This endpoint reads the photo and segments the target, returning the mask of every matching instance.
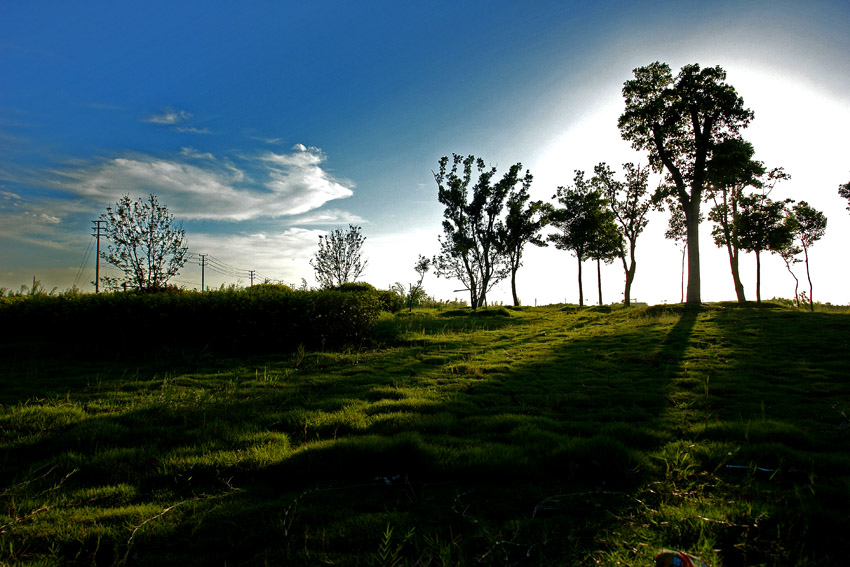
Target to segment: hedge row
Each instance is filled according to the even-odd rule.
[[[253,289],[212,291],[204,293],[181,291],[150,293],[121,292],[97,294],[54,296],[41,295],[0,298],[0,341],[6,345],[36,344],[45,346],[52,350],[104,354],[134,354],[147,358],[146,353],[173,350],[204,350],[221,354],[238,354],[291,351],[302,345],[306,348],[339,348],[350,345],[360,345],[370,341],[379,311],[392,307],[382,291],[292,291],[282,286]]]

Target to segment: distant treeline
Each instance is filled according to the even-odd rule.
[[[290,352],[299,348],[338,348],[361,345],[370,341],[380,311],[399,311],[403,301],[395,292],[376,290],[367,284],[347,284],[331,290],[295,291],[286,286],[266,284],[244,289],[225,289],[201,293],[176,289],[151,293],[127,292],[0,297],[0,339],[5,348],[45,348],[57,353],[128,356],[149,359],[152,353],[161,354],[196,351],[227,355],[236,355],[266,352]]]

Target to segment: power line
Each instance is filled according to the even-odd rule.
[[[85,265],[86,265],[89,259],[94,242],[94,237],[92,236],[86,249],[84,256],[73,285],[76,288],[83,273]]]

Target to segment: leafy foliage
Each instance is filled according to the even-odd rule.
[[[100,218],[105,221],[104,232],[110,243],[107,251],[101,253],[101,257],[125,273],[122,279],[107,276],[102,278],[107,287],[114,290],[124,287],[141,290],[156,290],[165,288],[170,278],[176,275],[188,259],[188,249],[186,245],[185,232],[155,195],[151,194],[146,200],[141,198],[133,202],[127,194],[117,202],[114,208],[110,206]]]
[[[637,239],[648,223],[647,215],[653,203],[647,192],[649,171],[649,167],[636,166],[632,163],[624,163],[626,182],[617,181],[611,168],[606,163],[600,163],[594,169],[594,184],[600,187],[607,199],[612,213],[619,224],[621,237],[628,241],[628,259],[623,249],[618,256],[622,259],[625,275],[624,306],[630,306],[631,287],[635,276],[636,268],[635,252]]]
[[[514,306],[519,306],[520,302],[516,289],[516,275],[522,264],[522,252],[527,243],[537,246],[546,246],[546,241],[541,238],[540,232],[548,222],[547,209],[541,200],[530,202],[529,184],[524,182],[520,189],[511,193],[507,200],[507,211],[505,219],[499,223],[497,230],[499,245],[507,255],[510,272],[512,293]]]
[[[444,207],[443,234],[440,238],[441,251],[433,260],[435,271],[439,277],[459,279],[469,292],[471,307],[476,308],[485,304],[487,294],[494,285],[509,275],[510,269],[507,247],[500,245],[498,231],[499,223],[505,202],[517,184],[521,184],[526,191],[532,180],[530,171],[520,178],[522,165],[518,163],[510,167],[500,180],[493,182],[496,171],[495,167],[487,168],[483,160],[472,155],[464,157],[453,153],[450,169],[448,156],[439,160],[439,171],[434,173],[438,188],[438,200]]]
[[[550,211],[550,222],[557,229],[556,233],[548,235],[547,239],[558,249],[570,251],[577,257],[578,266],[579,305],[584,305],[584,298],[582,280],[582,263],[585,259],[594,258],[610,257],[615,248],[611,228],[613,224],[612,214],[607,208],[607,202],[599,189],[594,188],[589,180],[585,179],[583,171],[575,170],[574,185],[567,187],[559,186],[554,197],[560,206]]]
[[[786,220],[786,201],[774,201],[761,192],[740,197],[740,210],[735,220],[735,230],[740,248],[755,253],[757,264],[757,281],[756,286],[757,302],[761,302],[760,292],[761,274],[761,265],[760,254],[765,251],[777,253],[791,245],[793,235],[791,226]]]
[[[319,248],[310,262],[315,272],[317,281],[322,288],[327,289],[333,288],[346,283],[356,281],[366,268],[368,261],[361,259],[361,252],[365,239],[359,226],[349,225],[348,231],[344,232],[340,229],[335,229],[326,236],[319,236]]]
[[[709,186],[709,195],[714,204],[708,216],[715,224],[712,230],[712,235],[717,246],[726,248],[729,256],[732,279],[739,303],[746,302],[744,288],[739,273],[739,240],[736,230],[735,220],[739,213],[739,202],[746,187],[763,188],[762,176],[766,173],[763,163],[753,159],[754,151],[752,144],[736,138],[730,138],[715,145],[712,157],[708,162],[707,175]]]
[[[850,211],[850,182],[838,186],[838,195],[847,200],[848,202],[847,210]]]
[[[825,233],[827,222],[826,216],[821,212],[808,205],[807,201],[802,201],[794,205],[789,216],[789,225],[799,245],[788,244],[782,252],[784,257],[789,254],[798,254],[801,247],[804,254],[807,276],[809,284],[809,294],[808,298],[811,310],[814,311],[813,291],[809,265],[808,249],[817,241],[821,239]]]

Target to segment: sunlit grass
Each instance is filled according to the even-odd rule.
[[[229,360],[164,360],[150,365],[43,358],[8,364],[0,397],[0,439],[5,456],[0,466],[0,562],[131,564],[255,564],[322,563],[373,565],[378,549],[392,549],[410,565],[541,564],[649,565],[656,550],[672,546],[700,556],[712,566],[840,564],[850,523],[850,387],[846,375],[850,321],[845,313],[807,313],[777,305],[754,308],[722,304],[691,311],[679,306],[577,309],[573,306],[492,310],[485,315],[423,311],[381,317],[375,349],[338,352],[297,350],[283,355]]]

